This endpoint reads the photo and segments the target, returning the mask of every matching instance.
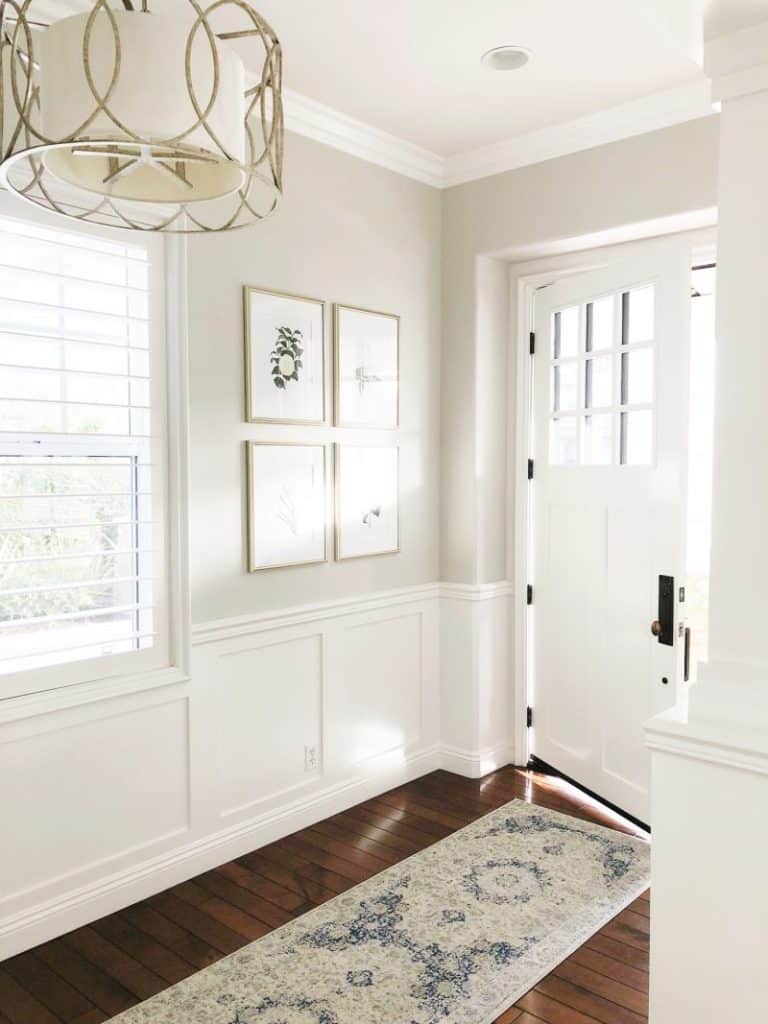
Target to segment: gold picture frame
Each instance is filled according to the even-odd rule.
[[[288,442],[280,441],[246,441],[247,536],[248,572],[253,573],[285,568],[323,564],[329,562],[329,550],[328,537],[330,524],[331,510],[329,479],[329,446],[323,443]],[[267,562],[257,557],[256,533],[258,526],[255,458],[257,451],[267,449],[281,450],[294,449],[316,450],[321,454],[322,479],[320,487],[319,503],[322,510],[322,551],[317,557],[287,559],[271,562]],[[281,518],[284,523],[284,518],[277,509],[273,509],[272,514],[262,518]]]
[[[399,315],[335,302],[333,309],[334,399],[333,423],[335,427],[358,429],[398,429],[400,425],[400,371],[401,319]],[[345,400],[342,390],[342,376],[344,361],[342,349],[343,344],[341,318],[344,312],[359,314],[359,318],[367,317],[393,321],[395,326],[394,350],[394,372],[395,390],[394,401],[389,400],[389,404],[394,406],[394,416],[384,421],[377,421],[375,416],[370,418],[350,417],[345,416],[343,407]],[[361,394],[366,382],[365,368],[361,367],[362,373],[358,385]],[[369,383],[379,384],[386,383],[376,378],[375,373],[370,379]]]
[[[334,511],[334,550],[335,560],[339,562],[397,554],[401,553],[401,530],[400,507],[401,477],[401,452],[399,443],[387,445],[370,445],[358,443],[334,443],[334,471],[333,475]],[[382,549],[360,550],[353,554],[344,554],[344,512],[343,503],[344,469],[342,463],[343,450],[366,452],[380,452],[395,453],[394,498],[392,504],[394,511],[394,526],[396,537],[395,544]],[[371,467],[369,455],[369,467],[375,476],[378,469]],[[375,513],[375,508],[371,508],[371,512]]]
[[[243,289],[245,368],[245,421],[254,424],[279,424],[299,426],[328,426],[326,386],[326,301],[312,297],[249,285],[245,285]],[[285,328],[284,324],[277,325],[279,320],[286,319],[290,304],[297,304],[292,322],[306,323],[302,317],[308,316],[305,306],[315,306],[315,324],[318,328],[319,340],[312,342],[314,350],[311,357],[316,360],[311,369],[318,415],[278,415],[279,407],[287,403],[278,401],[280,394],[293,394],[294,378],[275,374],[275,357],[280,370],[280,352],[285,351],[282,361],[293,361],[294,374],[306,369],[306,340],[302,331],[298,329],[288,331],[289,339],[282,332]],[[267,325],[272,321],[272,329],[278,335],[263,339],[260,355],[264,373],[261,392],[257,394],[255,373],[256,369],[255,345],[257,329],[254,323],[254,299],[272,300],[272,311],[266,301],[263,313],[265,333],[270,329]],[[304,344],[303,352],[299,344],[302,366],[296,367],[297,335]],[[278,376],[284,382],[274,393],[268,386]]]

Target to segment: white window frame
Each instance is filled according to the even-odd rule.
[[[151,454],[153,519],[160,525],[153,537],[153,631],[156,635],[151,648],[69,662],[0,675],[0,702],[68,688],[73,701],[185,681],[189,678],[190,636],[188,516],[188,378],[186,272],[186,243],[183,237],[148,233],[142,235],[80,223],[39,210],[9,194],[0,191],[0,216],[71,233],[79,233],[125,245],[138,242],[148,248],[150,263]],[[79,446],[91,452],[100,445],[98,439],[45,437],[49,449],[61,448],[63,454],[73,454]],[[40,454],[33,435],[3,434],[3,447],[20,455]],[[113,454],[114,444],[105,445]],[[126,450],[132,441],[126,437]]]

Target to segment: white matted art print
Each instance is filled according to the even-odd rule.
[[[322,445],[247,442],[249,571],[318,563],[327,561],[327,522],[326,447]]]
[[[325,421],[324,335],[325,305],[323,301],[246,286],[244,290],[245,317],[246,417],[249,422],[265,422],[312,425],[322,425]]]
[[[366,427],[397,428],[399,421],[399,317],[337,304],[334,308],[335,368],[335,425],[342,427]]]
[[[399,552],[399,450],[398,446],[376,447],[337,444],[335,448],[336,538],[336,559],[340,560]]]

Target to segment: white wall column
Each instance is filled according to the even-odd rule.
[[[765,969],[768,932],[768,655],[768,466],[765,455],[768,440],[768,325],[765,278],[768,261],[768,63],[768,24],[719,42],[707,65],[714,82],[714,98],[721,101],[717,323],[718,347],[715,433],[710,661],[691,690],[688,704],[650,722],[647,731],[653,755],[652,790],[654,832],[652,871],[651,1024],[712,1024],[727,1019],[752,1024],[764,1021],[768,1004],[768,975]]]

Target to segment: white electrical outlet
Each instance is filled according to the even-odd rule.
[[[319,766],[319,761],[317,748],[313,746],[305,746],[304,750],[305,768],[305,772],[311,772],[317,770]]]

